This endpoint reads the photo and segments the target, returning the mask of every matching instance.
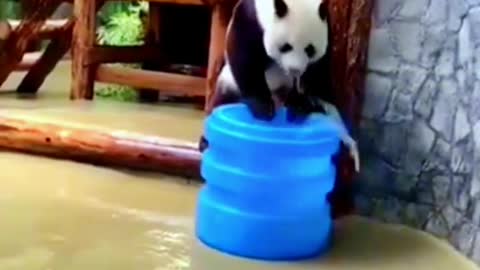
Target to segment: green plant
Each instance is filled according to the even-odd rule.
[[[144,13],[148,12],[148,6],[146,2],[137,2],[132,4],[126,3],[112,3],[120,6],[117,8],[108,8],[112,9],[99,17],[104,19],[104,24],[100,26],[97,32],[99,44],[107,45],[120,46],[139,45],[143,44],[144,37],[145,33],[144,24],[142,17]],[[107,13],[110,16],[105,17]]]
[[[135,90],[130,87],[121,85],[108,85],[97,89],[96,94],[97,97],[102,98],[120,101],[132,102],[136,100],[137,100],[137,93]]]
[[[134,3],[116,2],[108,3],[106,7],[100,12],[99,17],[101,25],[97,31],[97,42],[102,45],[119,46],[127,46],[142,45],[144,40],[145,32],[143,17],[148,11],[148,2],[139,1]],[[110,85],[96,90],[96,96],[117,100],[126,101],[133,101],[137,99],[137,90],[127,86]],[[128,65],[122,64],[122,66],[127,66],[131,68],[139,68],[140,64],[130,64]]]
[[[17,0],[0,0],[0,20],[7,19],[17,19],[21,17],[22,10],[21,9],[21,5],[19,1]]]

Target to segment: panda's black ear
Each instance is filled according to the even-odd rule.
[[[274,0],[275,11],[278,18],[282,18],[286,16],[288,12],[288,7],[284,0]],[[264,1],[266,0],[262,0],[260,1]]]
[[[325,21],[327,17],[327,11],[328,13],[327,7],[327,3],[326,5],[325,0],[319,5],[319,11],[318,9],[320,19],[323,21]]]

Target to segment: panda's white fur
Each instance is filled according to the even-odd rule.
[[[295,77],[304,73],[309,64],[317,61],[326,54],[328,43],[328,31],[327,22],[319,18],[319,5],[325,0],[284,0],[288,7],[288,15],[280,19],[275,16],[274,0],[255,0],[255,10],[257,18],[263,31],[263,44],[268,56],[272,58],[275,62],[265,71],[265,77],[268,85],[273,94],[278,90],[282,88],[292,89],[294,86]],[[217,80],[217,90],[224,94],[229,92],[240,93],[229,64],[227,60],[221,71]],[[315,56],[310,58],[306,56],[304,49],[308,44],[312,44],[315,48],[316,52]],[[287,53],[279,53],[279,47],[284,43],[291,43],[293,49]],[[293,69],[296,70],[301,74],[292,74],[288,72]],[[230,31],[231,25],[230,23],[226,32]]]
[[[328,30],[327,21],[320,18],[319,11],[319,6],[325,0],[283,0],[288,7],[288,12],[285,17],[279,18],[275,15],[274,1],[264,0],[257,0],[255,3],[256,16],[263,30],[263,42],[268,56],[275,60],[280,67],[286,72],[290,70],[297,70],[300,74],[306,71],[308,65],[319,60],[326,53],[328,42]],[[284,43],[288,43],[292,45],[292,50],[287,53],[281,53],[278,48]],[[305,53],[305,49],[310,43],[316,50],[314,57],[308,57]]]
[[[282,0],[288,8],[287,14],[280,18],[276,15],[275,0],[253,0],[255,5],[255,15],[263,32],[263,44],[266,54],[274,61],[265,71],[265,77],[268,87],[274,96],[279,89],[292,89],[299,88],[293,83],[298,82],[299,78],[307,69],[309,65],[319,60],[326,54],[328,43],[328,23],[326,19],[320,18],[319,7],[325,0]],[[349,134],[335,106],[321,100],[327,114],[339,122],[342,140],[349,149],[354,162],[355,171],[359,171],[360,161],[358,150],[356,143]],[[227,96],[231,94],[241,96],[240,90],[234,77],[226,54],[226,62],[221,71],[217,80],[217,93]],[[308,56],[305,52],[305,48],[311,44],[314,48],[316,53],[312,56]],[[287,43],[291,45],[291,49],[286,52],[281,51],[281,46]],[[231,28],[231,23],[227,30],[227,34]]]
[[[269,87],[273,94],[278,90],[286,86],[289,89],[293,88],[294,84],[294,77],[286,74],[278,65],[273,65],[265,71],[265,75],[267,83]],[[233,92],[233,94],[239,94],[239,89],[230,68],[228,61],[223,67],[221,71],[217,80],[217,90],[224,94],[228,94],[228,92]]]

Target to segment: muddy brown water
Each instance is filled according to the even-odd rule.
[[[72,162],[12,153],[0,152],[0,270],[101,270],[105,269],[126,270],[192,269],[203,270],[223,269],[240,270],[270,269],[329,270],[428,270],[477,269],[477,267],[446,244],[426,234],[400,226],[386,225],[358,217],[348,217],[337,222],[335,245],[332,251],[322,258],[303,262],[279,263],[269,263],[242,259],[223,254],[206,247],[197,241],[193,235],[196,198],[200,185],[188,183],[183,179],[156,174],[117,170]],[[34,100],[18,99],[8,94],[0,96],[0,111],[44,121],[59,122],[98,128],[120,129],[195,141],[201,131],[203,114],[187,107],[129,105],[117,103],[68,103],[66,91],[44,91]],[[67,88],[61,69],[45,83],[48,89]]]

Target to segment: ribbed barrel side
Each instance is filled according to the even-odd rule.
[[[321,124],[317,125],[317,133],[299,134],[297,138],[290,136],[275,136],[275,127],[269,133],[249,127],[248,134],[240,126],[236,127],[229,123],[225,123],[225,118],[214,116],[206,120],[205,133],[210,147],[203,153],[201,172],[206,182],[199,195],[196,230],[198,238],[206,244],[221,251],[245,257],[273,260],[288,260],[304,258],[316,255],[328,249],[330,242],[332,223],[330,215],[330,206],[325,198],[333,188],[336,171],[331,159],[333,154],[338,151],[339,141],[334,132],[323,132]],[[258,129],[268,128],[268,124],[263,124]]]

